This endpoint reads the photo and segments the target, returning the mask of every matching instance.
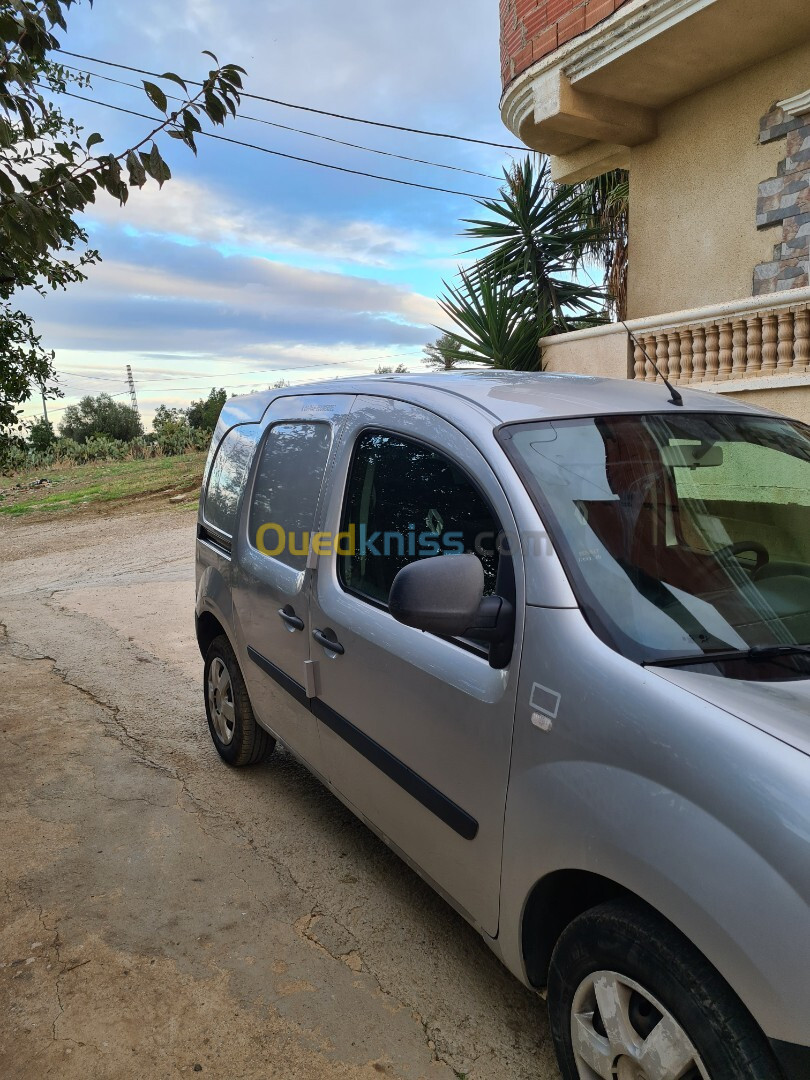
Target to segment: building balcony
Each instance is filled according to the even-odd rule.
[[[621,324],[612,324],[544,339],[543,353],[546,369],[653,382],[658,378],[651,357],[659,369],[674,384],[742,398],[810,422],[810,289],[805,288],[704,308],[629,321],[630,337]]]
[[[570,183],[629,163],[629,149],[656,140],[664,109],[781,53],[810,38],[810,4],[801,0],[624,0],[501,0],[503,99],[500,107],[507,127],[529,147],[551,155],[553,176]]]

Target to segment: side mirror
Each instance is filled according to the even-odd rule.
[[[399,571],[394,580],[389,594],[389,610],[397,621],[424,631],[444,636],[462,636],[476,623],[484,592],[484,572],[480,560],[473,554],[459,555],[453,554],[437,556],[412,562]]]

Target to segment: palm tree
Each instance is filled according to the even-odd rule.
[[[588,246],[586,254],[594,258],[603,271],[611,312],[615,318],[624,320],[627,316],[628,245],[629,219],[629,174],[623,170],[615,170],[585,182],[579,187],[582,193],[585,213],[582,223],[596,228],[600,234],[598,239]]]
[[[463,235],[480,242],[467,254],[478,253],[478,259],[471,268],[459,272],[460,284],[453,286],[445,283],[445,294],[438,302],[455,325],[453,332],[459,343],[455,354],[465,351],[466,358],[496,366],[537,370],[540,366],[540,339],[605,321],[608,298],[604,289],[578,281],[578,271],[585,256],[603,240],[603,225],[592,218],[590,194],[579,188],[557,186],[551,181],[548,160],[541,158],[539,168],[529,156],[506,173],[499,199],[478,200],[489,216],[467,220]]]

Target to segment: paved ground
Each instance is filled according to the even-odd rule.
[[[282,750],[260,769],[233,772],[220,763],[208,738],[200,689],[201,663],[193,637],[193,518],[175,511],[79,518],[48,524],[20,521],[0,524],[0,829],[0,1077],[15,1078],[171,1077],[194,1073],[225,1078],[272,1077],[307,1080],[379,1077],[487,1080],[553,1080],[557,1077],[541,1003],[507,975],[471,929]]]

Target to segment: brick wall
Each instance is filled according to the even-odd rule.
[[[500,0],[502,81],[504,86],[536,61],[547,55],[566,42],[608,17],[628,0]]]
[[[786,116],[778,107],[763,117],[760,127],[760,142],[764,144],[779,139],[786,139],[786,158],[779,164],[777,176],[759,184],[757,207],[757,227],[761,229],[781,229],[781,239],[774,247],[773,260],[755,267],[754,295],[763,295],[792,288],[805,287],[810,284],[810,113],[798,117]]]

